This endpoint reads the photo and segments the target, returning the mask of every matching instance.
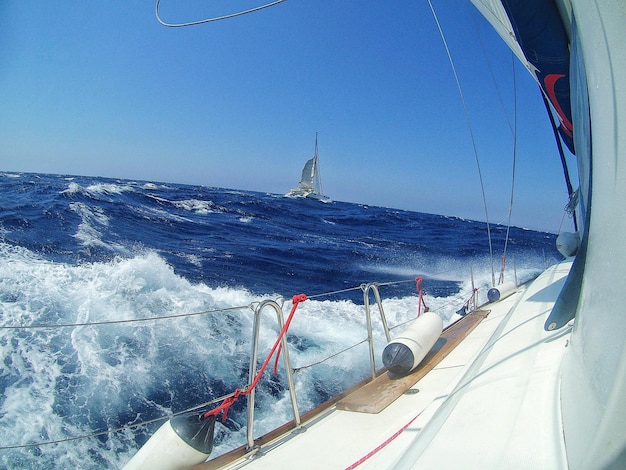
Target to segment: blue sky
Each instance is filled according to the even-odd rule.
[[[186,28],[165,28],[155,20],[153,0],[97,2],[70,1],[48,2],[18,0],[0,4],[0,170],[84,175],[196,184],[283,194],[297,183],[303,163],[313,152],[316,131],[318,135],[324,191],[336,200],[486,220],[470,133],[445,51],[426,0],[289,0],[277,6],[235,19]],[[484,181],[490,222],[505,221],[510,201],[513,143],[510,127],[514,120],[512,54],[469,3],[461,0],[432,0],[456,64],[471,120]],[[516,64],[517,102],[517,164],[512,224],[551,231],[558,231],[567,199],[561,168],[551,130],[536,83],[520,65]],[[194,20],[253,5],[250,1],[162,1],[161,15],[172,21]]]

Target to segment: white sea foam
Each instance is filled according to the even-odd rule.
[[[78,226],[77,231],[73,236],[81,242],[84,247],[102,248],[118,254],[129,254],[128,249],[122,245],[117,243],[107,242],[103,241],[103,232],[109,225],[109,218],[102,209],[96,206],[92,207],[86,204],[78,202],[72,202],[69,206],[71,210],[80,216],[81,222]]]
[[[222,320],[216,320],[230,341],[213,341],[207,315],[175,321],[169,320],[124,326],[78,327],[37,330],[3,330],[0,345],[5,362],[3,381],[4,395],[0,403],[0,441],[2,445],[21,444],[90,433],[89,422],[96,414],[111,415],[95,421],[103,427],[116,427],[116,415],[129,407],[128,399],[138,394],[136,400],[147,400],[165,381],[193,380],[193,377],[180,377],[184,370],[162,371],[164,358],[177,357],[235,381],[237,377],[221,363],[223,350],[231,350],[238,356],[241,340]],[[0,296],[3,314],[1,320],[3,326],[107,321],[197,312],[235,306],[246,306],[257,299],[244,290],[212,289],[202,284],[194,285],[174,274],[172,268],[153,252],[123,260],[74,266],[42,260],[27,250],[0,244]],[[61,446],[43,446],[41,459],[29,460],[28,454],[12,452],[3,462],[29,462],[38,468],[56,466],[59,456],[73,455],[74,468],[99,468],[98,459],[112,462],[118,459],[115,452],[103,448],[97,439],[87,439],[91,453],[100,455],[91,465],[83,459],[74,443]],[[111,448],[126,448],[126,453],[135,451],[123,436],[115,435],[111,441]],[[181,344],[190,347],[181,352]],[[241,315],[245,324],[247,315]]]
[[[141,187],[145,190],[171,190],[172,188],[166,184],[160,183],[159,184],[151,182],[145,182]]]
[[[488,256],[478,257],[467,259],[443,256],[433,257],[423,256],[418,252],[413,254],[409,258],[405,257],[394,262],[378,263],[364,263],[359,265],[360,269],[372,272],[410,278],[416,276],[420,276],[426,279],[445,281],[463,282],[469,279],[474,275],[478,284],[491,283],[492,273],[492,265]],[[517,279],[518,284],[528,281],[538,275],[540,271],[537,266],[547,266],[545,261],[535,256],[526,255],[525,260],[511,260],[505,270],[505,277],[509,280]],[[493,275],[496,281],[500,278],[501,263],[493,262]]]
[[[67,188],[60,193],[62,194],[74,194],[79,193],[84,191],[84,189],[79,184],[72,181],[73,182],[70,182]]]
[[[190,199],[192,200],[174,201],[173,204],[177,207],[185,210],[192,211],[198,214],[207,214],[216,212],[220,212],[223,210],[217,206],[211,201],[200,200],[194,199]]]
[[[184,253],[180,252],[182,253],[177,253],[177,255],[185,260],[189,263],[198,268],[202,268],[202,258],[196,254]]]
[[[121,194],[125,192],[131,192],[135,189],[129,184],[98,183],[98,184],[89,185],[86,189],[89,193],[96,194],[102,194],[117,195]]]
[[[89,185],[84,187],[73,181],[68,184],[67,188],[60,193],[69,195],[76,194],[81,194],[92,197],[96,197],[100,195],[118,195],[127,192],[131,192],[135,191],[131,184],[126,184],[101,183]]]

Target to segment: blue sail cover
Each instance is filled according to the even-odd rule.
[[[560,121],[559,132],[564,142],[570,151],[574,154],[572,115],[570,99],[570,79],[569,70],[570,54],[567,34],[563,25],[556,4],[551,0],[501,0],[511,23],[518,42],[528,62],[533,66],[538,82],[554,108]]]

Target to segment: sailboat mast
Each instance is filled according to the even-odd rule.
[[[321,175],[319,163],[318,152],[318,132],[316,132],[315,145],[315,151],[314,155],[315,161],[315,183],[316,189],[319,193],[323,194],[323,190],[321,180]]]

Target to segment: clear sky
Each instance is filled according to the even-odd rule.
[[[98,176],[205,185],[283,194],[298,182],[303,163],[312,155],[317,131],[324,191],[337,200],[485,220],[480,184],[469,129],[445,50],[426,0],[290,0],[269,9],[230,20],[184,28],[165,28],[156,21],[153,0],[115,0],[106,2],[17,0],[0,2],[0,170]],[[463,87],[484,180],[490,222],[506,221],[511,191],[514,110],[513,61],[508,49],[469,3],[463,0],[433,0]],[[558,231],[567,197],[557,150],[537,85],[521,65],[516,64],[517,112],[517,162],[512,225]],[[200,19],[255,5],[248,0],[181,1],[162,0],[161,15],[172,22]],[[571,230],[570,220],[562,228]]]

